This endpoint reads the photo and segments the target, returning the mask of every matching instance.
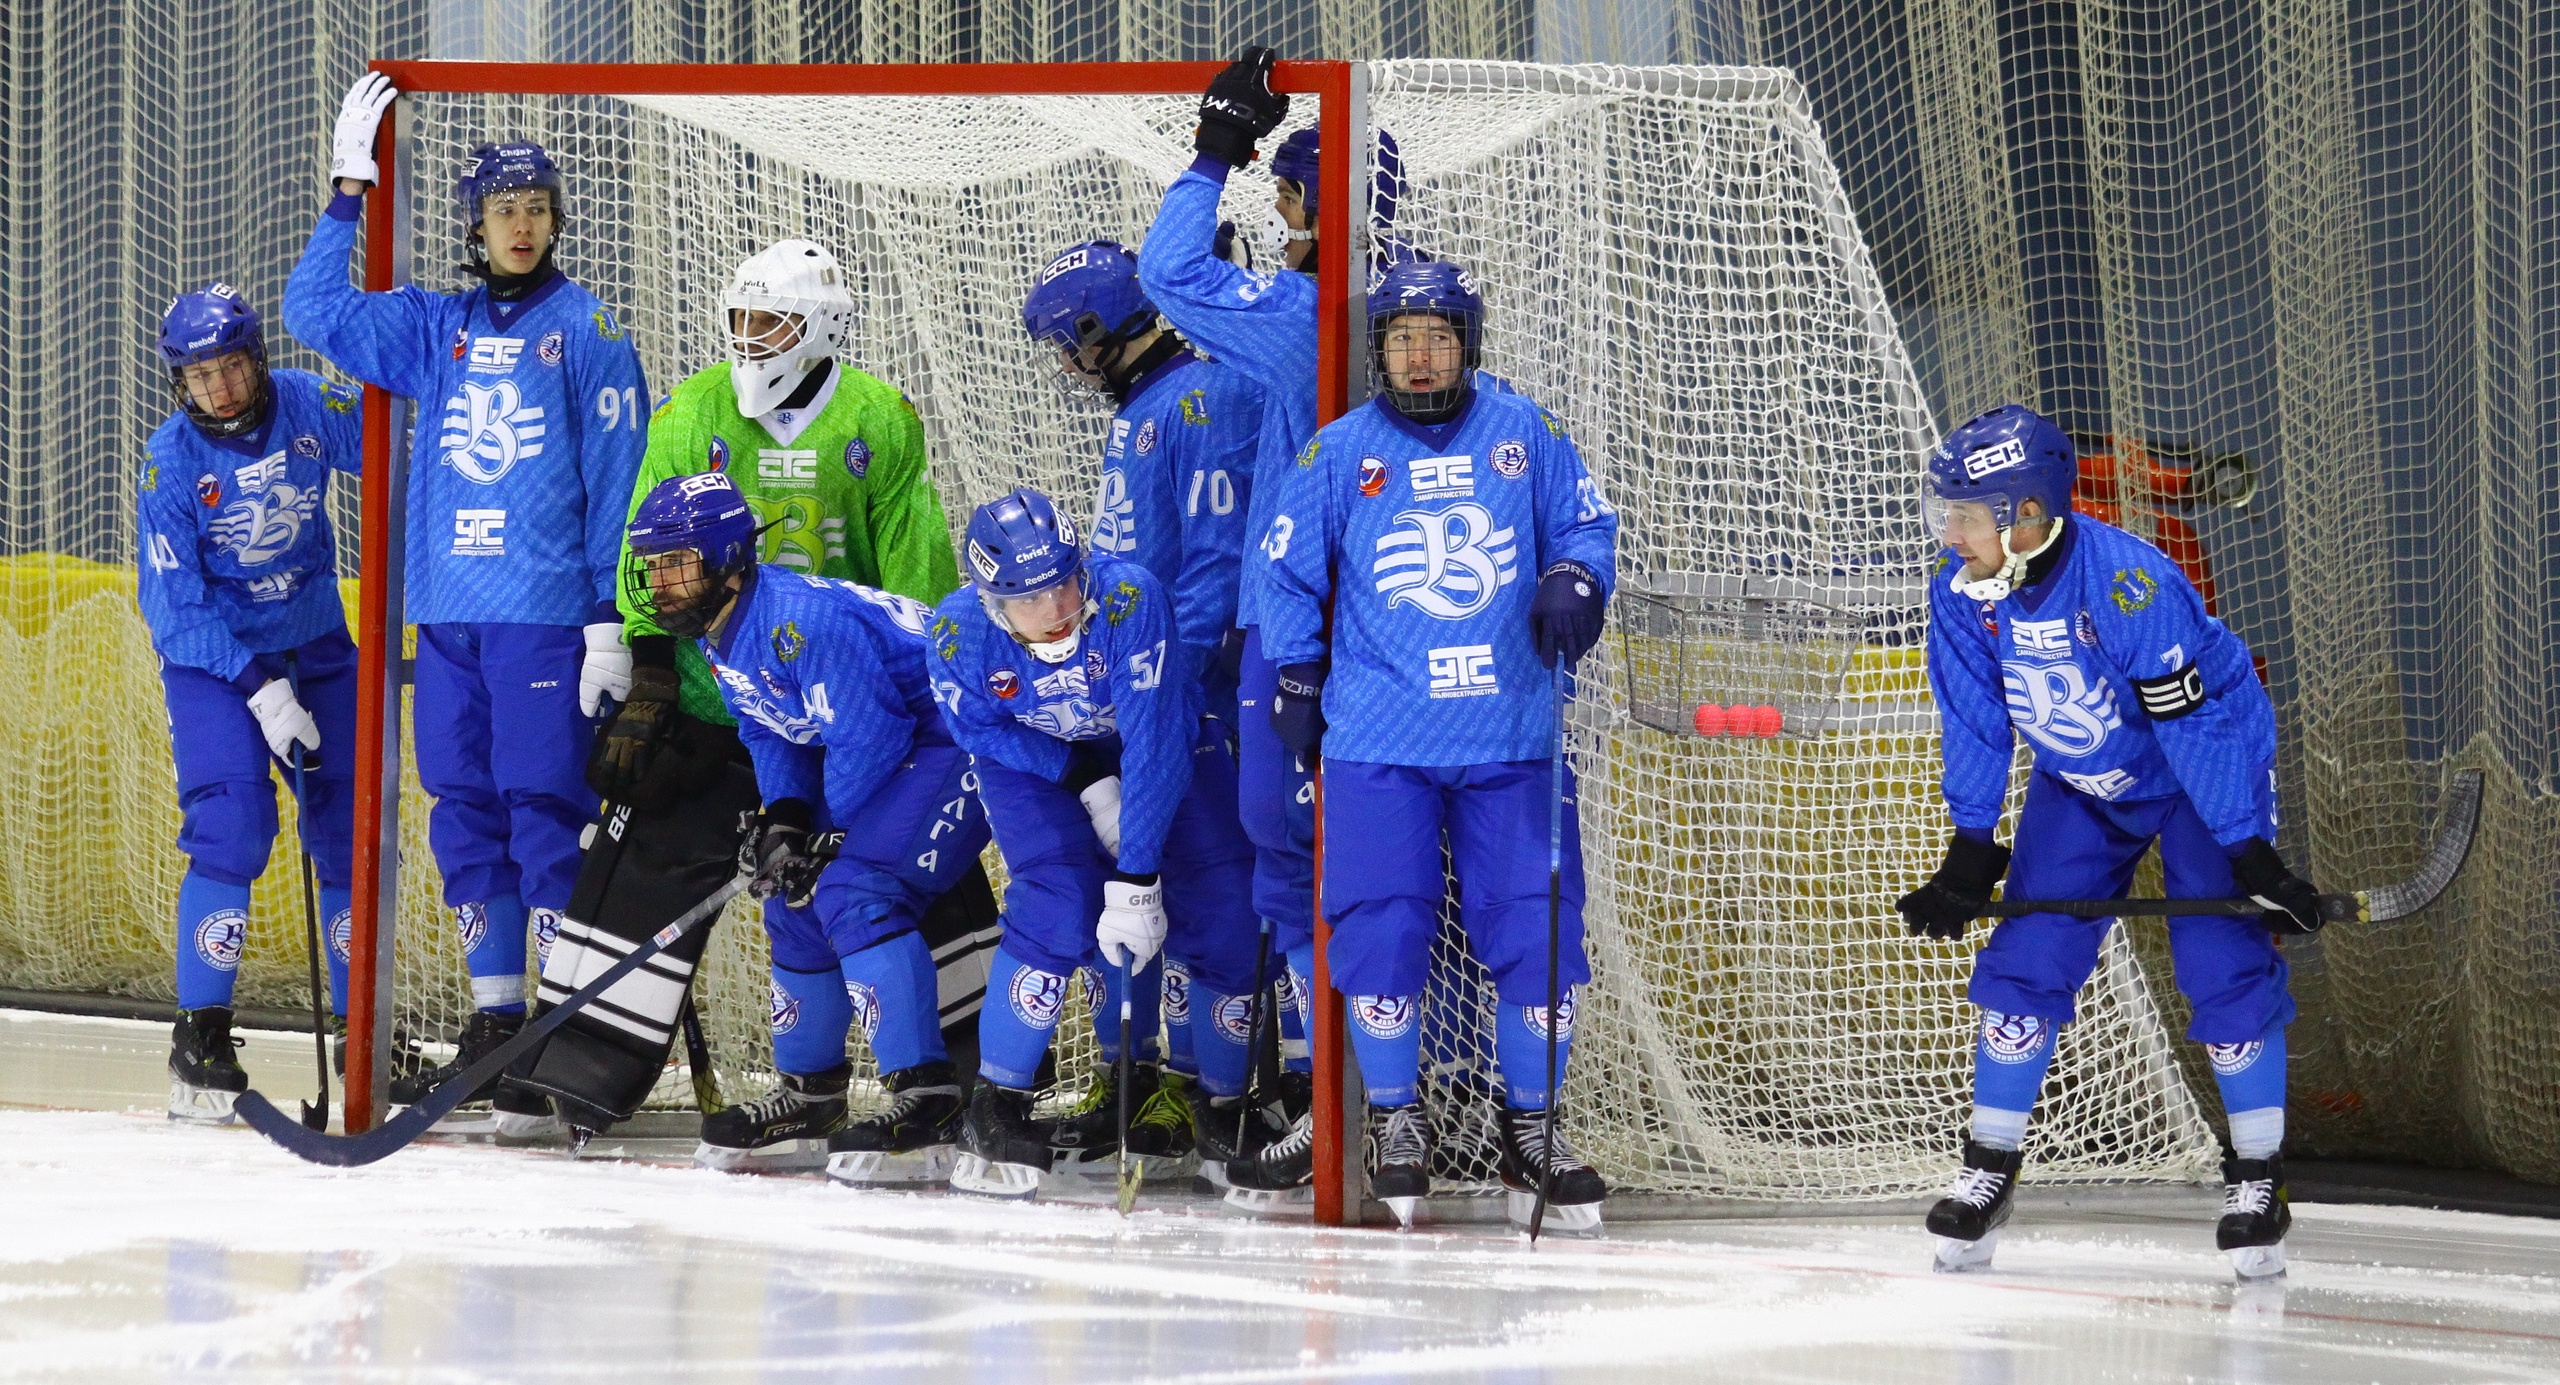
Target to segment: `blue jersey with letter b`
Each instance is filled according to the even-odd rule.
[[[923,732],[932,740],[945,738],[928,674],[926,633],[933,611],[912,599],[847,581],[803,575],[779,564],[758,564],[717,638],[701,645],[755,765],[759,791],[768,802],[795,797],[822,811],[832,826],[858,827],[868,805]]]
[[[1460,418],[1432,428],[1412,423],[1376,399],[1322,429],[1287,473],[1261,546],[1273,574],[1261,613],[1263,648],[1280,665],[1322,659],[1324,602],[1334,597],[1334,625],[1324,701],[1327,758],[1413,766],[1456,766],[1545,759],[1553,750],[1555,725],[1549,673],[1535,654],[1529,616],[1540,574],[1557,560],[1577,561],[1613,590],[1616,517],[1559,421],[1524,395],[1476,390]]]
[[[1173,622],[1163,585],[1139,564],[1096,554],[1088,559],[1082,579],[1099,612],[1087,623],[1076,651],[1064,664],[1044,664],[994,622],[974,585],[965,585],[940,602],[930,634],[934,659],[934,690],[954,739],[973,755],[1052,782],[1065,779],[1072,742],[1118,740],[1122,792],[1120,870],[1137,876],[1158,872],[1166,835],[1190,783],[1193,745],[1205,703],[1197,679],[1180,677]]]
[[[445,294],[407,286],[388,293],[362,293],[350,286],[346,269],[362,199],[340,196],[322,217],[288,282],[284,313],[289,331],[346,372],[418,403],[406,500],[407,618],[414,623],[483,622],[574,626],[619,619],[614,609],[623,528],[642,455],[649,399],[636,351],[615,316],[585,289],[559,274],[514,304],[493,301],[485,287]]]
[[[138,599],[157,651],[169,662],[206,671],[227,682],[239,678],[258,654],[292,650],[344,626],[334,538],[326,507],[330,471],[358,472],[362,455],[356,393],[303,371],[280,369],[271,374],[272,410],[263,428],[245,436],[215,440],[178,412],[151,436],[138,485]]]
[[[1942,720],[1945,799],[1956,826],[1988,830],[1997,823],[2006,799],[2015,734],[2029,739],[2038,770],[2100,801],[2133,802],[2185,794],[2217,841],[2227,848],[2264,833],[2275,740],[2273,711],[2245,645],[2210,613],[2181,569],[2155,546],[2082,514],[2066,520],[2060,561],[2040,580],[2000,602],[1975,602],[1953,591],[1948,580],[1961,558],[1943,551],[1929,581],[1928,673]]]
[[[1195,676],[1236,621],[1239,569],[1254,478],[1255,453],[1263,430],[1264,392],[1236,372],[1182,353],[1140,381],[1112,424],[1089,546],[1093,552],[1127,558],[1149,569],[1171,593],[1178,642],[1188,651],[1187,676]]]

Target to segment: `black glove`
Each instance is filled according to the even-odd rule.
[[[749,891],[760,900],[780,896],[791,907],[806,907],[825,862],[817,853],[810,829],[813,818],[809,804],[799,799],[783,799],[765,806],[746,844],[743,865],[754,872]]]
[[[1543,664],[1554,669],[1560,659],[1569,666],[1579,662],[1600,637],[1605,617],[1606,595],[1597,577],[1578,562],[1560,561],[1551,565],[1541,577],[1530,613],[1534,643]]]
[[[1909,933],[1947,940],[1961,939],[1970,920],[1980,916],[1990,901],[1991,892],[2006,873],[2012,852],[1995,842],[1977,840],[1959,833],[1951,839],[1942,865],[1926,884],[1897,901],[1895,910],[1905,918]]]
[[[2286,866],[2272,844],[2262,837],[2252,837],[2231,860],[2232,874],[2242,894],[2269,908],[2259,916],[2262,925],[2275,934],[2307,935],[2318,931],[2326,921],[2319,911],[2317,890],[2307,881],[2296,875]]]
[[[1250,239],[1239,234],[1236,224],[1230,220],[1221,220],[1214,238],[1212,250],[1214,257],[1250,271],[1254,266]]]
[[[1221,636],[1220,641],[1207,658],[1201,676],[1204,688],[1220,691],[1232,690],[1238,686],[1246,638],[1245,631],[1229,627]]]
[[[1316,756],[1326,724],[1321,708],[1321,694],[1327,668],[1319,662],[1303,662],[1280,667],[1269,716],[1276,736],[1298,756],[1311,760]]]
[[[635,641],[635,659],[628,695],[599,733],[586,768],[586,783],[606,800],[646,807],[663,806],[639,801],[654,760],[665,745],[677,722],[679,679],[671,663],[662,667],[644,663],[637,657],[639,641]]]
[[[1216,76],[1207,87],[1198,110],[1195,149],[1239,169],[1254,159],[1256,141],[1270,134],[1287,117],[1290,97],[1272,92],[1269,79],[1277,55],[1271,47],[1253,46]]]

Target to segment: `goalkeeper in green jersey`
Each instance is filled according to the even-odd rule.
[[[760,531],[757,559],[815,577],[842,578],[930,605],[960,584],[944,511],[928,474],[921,421],[896,388],[837,359],[850,342],[854,305],[835,257],[809,241],[782,240],[741,264],[724,299],[729,358],[685,378],[651,419],[642,470],[627,504],[632,508],[670,476],[723,471],[751,504]],[[724,885],[762,806],[750,763],[696,635],[653,621],[641,566],[625,546],[620,607],[634,658],[631,693],[597,736],[587,779],[606,800],[602,832],[592,839],[569,918],[617,939],[643,939]],[[532,1067],[571,1118],[626,1115],[663,1062],[666,1043],[599,1023],[585,1042],[554,1041]],[[823,1163],[823,1137],[844,1119],[845,1066],[840,1060],[824,1073],[798,1073],[764,1098],[705,1120],[705,1142],[740,1152],[811,1149]],[[996,930],[992,889],[976,869],[933,909],[921,928],[938,959],[943,1020],[953,1035],[971,1035]],[[832,953],[820,978],[798,949],[776,946],[773,1020],[778,1032],[844,1007]],[[772,915],[789,910],[779,897],[765,906],[777,939],[809,930]],[[832,989],[834,1005],[804,1007],[796,998]],[[842,1053],[843,1026],[828,1039]]]

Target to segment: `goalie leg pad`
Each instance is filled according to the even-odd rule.
[[[740,837],[759,802],[751,769],[737,755],[710,791],[649,815],[612,805],[599,825],[543,975],[537,1002],[546,1009],[725,885],[734,874]],[[712,931],[696,928],[579,1013],[516,1064],[511,1074],[522,1084],[626,1120],[647,1095],[664,1069],[687,986]]]

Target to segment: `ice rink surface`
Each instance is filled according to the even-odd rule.
[[[174,1128],[152,1109],[72,1111],[142,1074],[166,1030],[112,1021],[0,1020],[0,1381],[970,1381],[1000,1385],[1327,1380],[1685,1380],[1943,1382],[1958,1385],[2101,1381],[2380,1382],[2560,1381],[2560,1222],[2395,1208],[2300,1207],[2287,1282],[2237,1289],[2210,1240],[2215,1197],[2196,1189],[2035,1196],[2024,1202],[1992,1274],[1932,1276],[1928,1240],[1911,1215],[1620,1223],[1599,1241],[1526,1243],[1497,1225],[1404,1234],[1253,1222],[1186,1195],[1152,1191],[1140,1212],[850,1191],[813,1179],[724,1176],[643,1160],[571,1160],[556,1152],[426,1143],[365,1170],[304,1166],[244,1129]],[[307,1090],[308,1048],[253,1039],[250,1070],[285,1102]]]

